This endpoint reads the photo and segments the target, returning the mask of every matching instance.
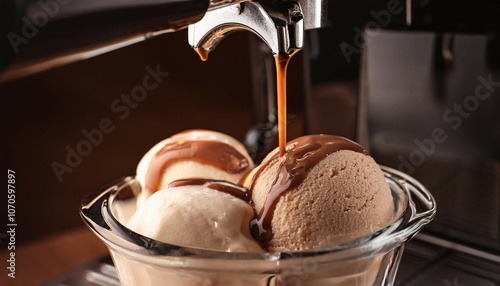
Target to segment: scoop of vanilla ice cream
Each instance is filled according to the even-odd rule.
[[[236,139],[228,135],[214,131],[197,129],[185,131],[174,135],[158,143],[146,153],[138,164],[136,177],[143,187],[146,192],[146,197],[158,190],[167,188],[170,182],[178,179],[199,177],[202,178],[209,178],[228,181],[236,184],[246,173],[253,169],[254,165],[252,160],[244,146]],[[158,182],[153,183],[156,186],[150,186],[151,177],[153,172],[159,172],[158,177]],[[218,151],[217,156],[213,156],[206,158],[202,156],[209,151]],[[165,164],[161,169],[153,164]],[[167,156],[159,156],[166,153],[165,148],[169,148]],[[216,146],[214,145],[218,143],[222,143]]]
[[[271,225],[272,238],[266,242],[270,251],[303,250],[336,243],[340,243],[368,235],[389,225],[393,220],[394,204],[390,189],[381,170],[372,157],[366,154],[349,150],[339,150],[328,155],[315,164],[308,172],[304,180],[297,186],[291,188],[278,196],[273,195],[277,202],[273,210]],[[267,156],[261,165],[263,169],[254,172],[252,191],[252,197],[257,213],[261,211],[269,197],[274,184],[281,182],[287,184],[282,175],[276,176],[283,170],[283,162],[287,156],[279,156],[276,151]],[[246,184],[250,184],[248,178]]]
[[[157,191],[145,200],[128,222],[128,228],[140,234],[167,243],[182,246],[234,252],[264,252],[259,244],[251,238],[249,226],[250,222],[254,216],[254,210],[248,203],[229,194],[208,188],[202,185],[192,185],[169,188]]]

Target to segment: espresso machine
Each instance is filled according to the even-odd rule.
[[[0,82],[10,82],[41,71],[91,57],[164,34],[188,28],[188,44],[205,58],[231,33],[239,30],[249,31],[249,47],[242,47],[243,56],[250,58],[253,114],[254,124],[246,133],[245,144],[257,162],[277,144],[274,54],[294,54],[289,76],[289,137],[317,133],[337,134],[357,141],[367,148],[376,161],[413,176],[429,189],[437,200],[437,217],[408,244],[394,285],[500,285],[500,116],[497,111],[500,105],[500,1],[435,1],[431,0],[349,1],[320,0],[276,1],[202,1],[198,0],[180,1],[89,1],[55,1],[41,9],[35,1],[21,1],[1,11],[1,19],[8,19],[3,28],[7,37],[3,37],[0,64]],[[120,285],[109,258],[104,258],[46,285]]]

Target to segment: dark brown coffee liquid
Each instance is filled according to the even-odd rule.
[[[160,186],[161,178],[166,168],[175,163],[181,161],[189,160],[203,164],[212,166],[231,174],[236,174],[241,172],[248,168],[250,163],[244,155],[234,148],[226,143],[215,141],[177,141],[167,144],[152,157],[145,179],[145,186],[144,190],[147,196],[157,191]]]
[[[195,51],[199,56],[202,61],[207,61],[209,53],[209,51],[203,48],[196,48],[194,49]]]
[[[286,127],[287,123],[287,105],[286,101],[287,95],[286,85],[287,81],[287,67],[291,57],[291,55],[285,54],[279,54],[275,56],[276,71],[277,79],[277,92],[278,114],[278,126],[279,148],[280,155],[283,155],[285,152],[287,137]]]
[[[270,241],[273,235],[271,224],[276,206],[281,197],[288,191],[293,189],[300,185],[306,178],[310,170],[326,157],[335,152],[342,150],[349,150],[365,154],[367,154],[363,147],[354,142],[342,137],[330,135],[310,135],[298,138],[288,143],[286,152],[282,155],[278,153],[262,164],[251,182],[250,189],[254,188],[255,182],[264,169],[269,168],[269,164],[275,164],[279,159],[281,162],[263,206],[256,218],[252,223],[252,229],[253,235],[261,241],[266,242]]]

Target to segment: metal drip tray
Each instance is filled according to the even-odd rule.
[[[474,250],[464,247],[464,252],[458,250],[422,241],[418,235],[415,239],[407,244],[396,279],[395,286],[408,286],[412,285],[425,286],[432,285],[455,286],[489,286],[500,285],[500,257],[489,253],[484,253],[477,251],[474,255],[465,252],[474,252]],[[429,236],[425,236],[427,241]]]
[[[432,285],[455,286],[491,286],[500,285],[500,256],[475,250],[467,247],[446,247],[446,241],[423,234],[419,234],[410,242],[406,246],[394,286],[425,286]],[[116,270],[110,257],[106,256],[71,272],[44,285],[47,286],[120,286]]]

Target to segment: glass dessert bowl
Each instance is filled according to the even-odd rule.
[[[217,285],[341,285],[357,286],[393,285],[405,243],[434,218],[436,210],[435,200],[427,189],[410,176],[391,168],[380,166],[390,187],[394,204],[394,221],[389,226],[368,236],[345,243],[330,245],[306,251],[270,253],[245,253],[227,252],[185,247],[164,243],[141,235],[127,228],[124,223],[134,211],[137,197],[141,190],[141,184],[133,177],[125,177],[83,199],[80,212],[85,224],[107,245],[119,275],[121,284],[125,286],[134,285],[202,285],[206,286]]]

